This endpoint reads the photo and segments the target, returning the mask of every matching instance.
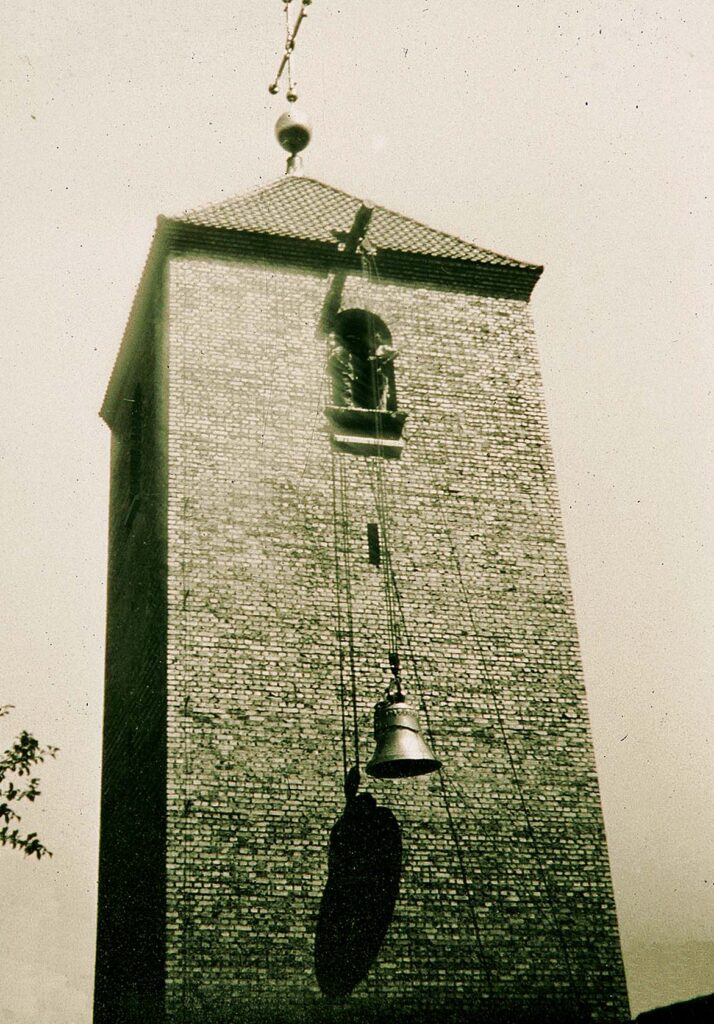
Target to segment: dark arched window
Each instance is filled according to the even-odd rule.
[[[395,352],[389,328],[377,315],[361,309],[348,309],[338,314],[335,320],[334,329],[336,344],[331,354],[329,367],[333,388],[333,401],[335,406],[395,412],[397,408],[394,369]]]
[[[334,343],[328,359],[328,368],[333,402],[324,409],[329,422],[332,446],[339,451],[361,455],[375,455],[385,458],[399,458],[404,445],[402,432],[407,413],[398,411],[394,369],[395,351],[389,329],[377,315],[362,309],[347,309],[336,315],[332,323]]]

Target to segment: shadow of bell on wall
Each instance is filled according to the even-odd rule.
[[[381,947],[393,915],[401,874],[402,844],[399,824],[390,809],[379,807],[370,793],[356,794],[360,774],[352,768],[345,787],[347,798],[345,810],[331,830],[328,860],[328,877],[321,903],[315,938],[315,974],[322,993],[331,998],[345,997],[365,978]]]

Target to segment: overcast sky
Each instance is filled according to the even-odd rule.
[[[306,173],[509,255],[546,264],[533,302],[573,583],[616,894],[634,1010],[714,989],[714,958],[694,955],[714,939],[713,687],[714,539],[711,526],[714,432],[712,333],[712,111],[714,107],[714,8],[709,0],[666,2],[531,0],[314,0],[295,53],[298,91],[315,124]],[[0,849],[3,916],[0,963],[0,1016],[10,1024],[88,1024],[95,916],[109,438],[97,414],[157,218],[226,197],[281,176],[284,156],[273,139],[273,122],[286,104],[266,92],[283,44],[281,0],[151,0],[53,0],[53,4],[0,0],[1,193],[2,197],[0,433],[3,583],[0,610],[0,703],[16,704],[12,718],[0,722],[0,741],[22,727],[63,748],[57,762],[43,768],[43,798],[26,818],[56,854],[38,865]],[[670,942],[690,945],[675,976],[665,974],[672,955],[660,951],[659,990],[641,966],[643,948]]]

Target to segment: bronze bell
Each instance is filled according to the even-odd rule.
[[[400,693],[376,704],[374,714],[374,728],[376,749],[366,768],[367,774],[379,778],[405,778],[428,774],[441,768],[441,762],[436,759],[420,734],[418,719],[414,710]]]

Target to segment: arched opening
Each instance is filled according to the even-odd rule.
[[[403,447],[401,436],[406,414],[397,410],[397,398],[394,366],[396,354],[390,330],[378,315],[363,309],[351,308],[337,313],[332,324],[334,342],[328,358],[328,373],[330,378],[332,403],[324,410],[332,426],[332,444],[339,450],[364,455],[377,455],[389,458],[399,458]]]
[[[362,309],[347,309],[336,316],[334,330],[336,343],[330,358],[330,372],[333,384],[333,400],[337,406],[396,412],[397,407],[394,368],[395,352],[390,331],[382,319],[375,314]]]

